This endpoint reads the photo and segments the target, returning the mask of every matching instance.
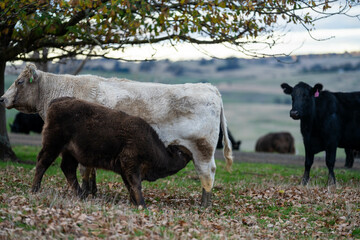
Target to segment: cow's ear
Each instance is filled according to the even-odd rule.
[[[323,85],[320,83],[319,83],[315,84],[316,85],[312,88],[316,91],[320,91],[319,92],[323,89]]]
[[[38,78],[38,75],[36,66],[33,64],[29,64],[30,75],[29,82],[31,83]]]
[[[324,86],[320,83],[317,83],[317,85],[316,83],[312,89],[312,94],[316,97],[318,97],[320,92],[322,91],[323,87]]]
[[[283,90],[285,94],[291,94],[293,90],[293,87],[292,87],[286,83],[283,83],[282,82],[281,87]]]

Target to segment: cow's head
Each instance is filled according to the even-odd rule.
[[[296,85],[292,87],[286,83],[280,84],[285,94],[291,95],[292,99],[292,108],[290,111],[290,117],[296,120],[311,115],[314,109],[315,98],[318,97],[323,87],[322,84],[318,83],[313,87],[303,82],[301,82]]]
[[[21,126],[17,123],[14,122],[13,124],[10,124],[11,132],[14,133],[21,133],[22,132],[20,128]]]
[[[28,113],[32,113],[36,112],[36,102],[38,98],[39,94],[39,84],[40,74],[37,70],[35,64],[28,64],[15,81],[0,99],[0,103],[3,103],[7,109],[15,108],[22,112]]]

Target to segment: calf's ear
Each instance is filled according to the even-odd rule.
[[[282,82],[281,87],[283,90],[285,94],[291,94],[293,90],[293,87],[292,87],[286,83],[283,83]]]

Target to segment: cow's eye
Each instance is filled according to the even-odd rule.
[[[24,83],[24,80],[22,79],[18,81],[17,84],[18,85],[20,85]]]

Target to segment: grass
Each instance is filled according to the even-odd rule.
[[[232,174],[225,171],[225,162],[216,160],[217,166],[215,184],[213,190],[212,207],[208,209],[199,208],[199,202],[201,197],[200,182],[192,163],[175,175],[152,182],[143,182],[143,192],[149,209],[138,209],[131,206],[128,201],[128,193],[119,175],[98,169],[97,178],[99,193],[96,197],[82,201],[75,197],[67,186],[65,178],[59,167],[60,158],[45,172],[40,193],[30,195],[29,191],[34,173],[34,164],[0,163],[0,238],[12,239],[25,237],[38,239],[53,238],[75,239],[82,237],[101,239],[113,238],[130,239],[176,239],[209,238],[213,239],[264,238],[306,239],[319,238],[323,239],[334,238],[339,239],[360,238],[359,224],[360,220],[360,172],[355,170],[336,169],[338,184],[336,189],[327,189],[327,170],[323,168],[312,168],[310,185],[306,187],[298,186],[304,167],[252,163],[234,163]],[[39,147],[18,146],[13,149],[21,159],[35,162]]]

